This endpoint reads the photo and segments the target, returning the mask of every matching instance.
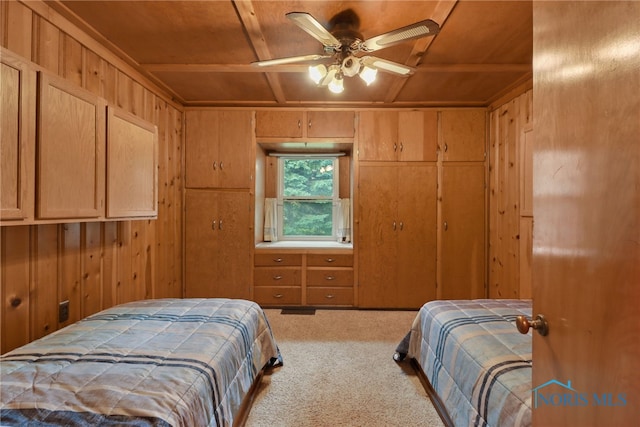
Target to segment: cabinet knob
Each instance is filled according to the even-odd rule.
[[[301,120],[298,120],[297,124],[299,129],[301,128]]]
[[[274,277],[273,275],[273,280],[280,280],[282,279],[282,275],[275,275]]]
[[[312,122],[309,118],[308,123],[308,129],[311,129],[312,123]]]
[[[329,275],[327,276],[325,276],[325,280],[330,281],[335,280],[335,276]]]
[[[215,160],[212,164],[212,165],[214,171],[217,170],[217,165]]]
[[[402,153],[403,149],[403,144],[401,141],[400,146],[400,150]]]
[[[219,167],[222,171],[223,167],[223,162],[220,162],[219,165]]]
[[[403,229],[403,224],[402,220],[399,224],[401,232]]]
[[[221,220],[219,220],[218,227],[219,230],[222,230],[223,229],[222,224],[223,226],[223,221]]]
[[[326,258],[325,261],[329,263],[331,263],[335,261],[335,259],[331,258]]]
[[[396,221],[393,221],[393,229],[395,232],[396,228]]]
[[[394,152],[397,151],[397,143],[395,143],[394,142],[393,147]]]
[[[280,258],[277,258],[273,259],[274,262],[279,263],[283,261],[283,259],[279,257]]]
[[[447,152],[448,150],[448,146],[445,142],[444,147],[444,152]]]
[[[446,220],[443,225],[443,227],[445,231],[448,230],[448,224]]]
[[[212,230],[214,230],[215,232],[216,226],[216,220],[213,220],[211,226]]]
[[[277,299],[279,299],[283,297],[283,294],[279,293],[278,294],[274,294],[273,297]]]
[[[326,299],[332,299],[336,297],[332,294],[328,294],[326,295],[325,296]]]

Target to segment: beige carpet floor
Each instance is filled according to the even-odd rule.
[[[293,314],[281,314],[281,310],[267,309],[266,312],[283,357],[284,365],[264,376],[246,423],[246,427],[331,426],[418,426],[439,427],[443,425],[418,378],[408,362],[398,364],[392,359],[396,346],[408,331],[417,312],[410,311],[318,310],[315,315]]]

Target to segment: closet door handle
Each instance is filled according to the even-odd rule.
[[[403,224],[402,220],[399,224],[401,232],[403,229]]]
[[[301,120],[299,119],[297,123],[299,130],[301,127]]]
[[[400,150],[402,153],[403,149],[403,144],[401,141],[400,146]]]
[[[443,225],[444,230],[447,231],[448,229],[448,224],[446,220]]]
[[[219,221],[218,229],[221,230],[223,229],[222,224],[223,226],[223,222],[224,221],[220,220]]]
[[[214,230],[215,232],[216,226],[216,222],[215,218],[212,222],[211,226],[212,230]]]
[[[395,232],[397,227],[396,226],[396,221],[393,221],[393,229]]]
[[[397,143],[395,143],[394,142],[393,147],[394,152],[397,151]]]
[[[447,152],[448,150],[448,144],[445,143],[444,146],[444,152]]]
[[[213,160],[212,167],[214,171],[218,169],[217,168],[216,161],[214,161]]]
[[[312,125],[312,122],[310,118],[308,121],[308,129],[311,129]]]
[[[223,162],[220,162],[219,165],[219,167],[222,171],[223,167]]]

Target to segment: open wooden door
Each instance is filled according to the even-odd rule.
[[[532,399],[534,427],[569,426],[636,426],[640,416],[640,2],[534,2],[534,127],[536,134],[534,150],[533,315],[543,314],[549,323],[548,336],[533,333],[533,382]]]

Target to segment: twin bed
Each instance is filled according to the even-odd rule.
[[[259,305],[249,301],[226,299],[159,299],[133,302],[110,308],[1,356],[0,395],[0,420],[2,425],[38,425],[229,426],[241,423],[253,391],[264,369],[282,363],[281,356],[266,317]]]
[[[248,411],[252,396],[264,370],[282,363],[282,358],[265,314],[256,303],[244,300],[224,299],[162,299],[132,302],[108,309],[1,356],[0,389],[0,420],[2,425],[33,425],[224,426],[241,425]],[[401,357],[408,356],[420,374],[445,423],[454,426],[526,427],[531,425],[531,335],[518,334],[515,325],[516,315],[531,316],[531,301],[515,300],[428,301],[420,310],[413,323],[410,333],[397,349]]]
[[[445,300],[428,302],[420,310],[413,323],[410,334],[398,347],[394,359],[410,358],[446,424],[455,426],[526,427],[531,425],[531,392],[532,344],[531,333],[524,335],[518,332],[515,323],[518,314],[531,318],[531,300]]]

